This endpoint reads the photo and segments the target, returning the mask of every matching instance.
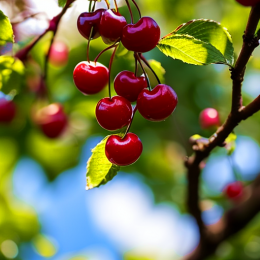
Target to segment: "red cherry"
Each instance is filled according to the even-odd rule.
[[[241,197],[243,193],[243,189],[244,189],[243,185],[240,181],[236,181],[236,182],[231,183],[226,186],[224,190],[225,193],[228,198],[231,199],[235,200],[241,198]]]
[[[91,38],[94,39],[98,38],[100,36],[99,29],[100,20],[105,9],[99,9],[94,12],[89,12],[91,13],[86,12],[82,13],[78,18],[77,23],[78,30],[82,36],[86,38],[86,39],[90,39],[89,38],[91,31],[92,26],[93,28]]]
[[[50,63],[55,66],[61,66],[66,65],[66,64],[68,60],[69,51],[67,46],[65,43],[61,42],[54,42],[51,47],[49,61],[50,59]]]
[[[258,3],[260,3],[260,0],[236,0],[237,2],[245,6],[254,6]]]
[[[144,89],[139,95],[137,101],[137,106],[138,110],[142,116],[148,120],[153,121],[161,121],[167,118],[175,109],[178,102],[177,94],[175,92],[170,86],[163,84],[159,84],[151,91],[147,90],[149,89]]]
[[[127,24],[126,20],[119,12],[115,12],[111,10],[106,10],[103,14],[100,21],[99,30],[101,36],[104,42],[104,43],[109,44],[116,42],[121,36],[123,29]]]
[[[143,89],[148,87],[147,86],[147,82],[145,78],[146,77],[140,76],[142,77],[136,77],[135,74],[129,71],[121,71],[116,77],[114,83],[114,87],[117,94],[125,98],[131,102],[135,102],[137,100],[138,96]]]
[[[160,28],[158,25],[152,18],[148,17],[143,17],[135,24],[129,24],[125,26],[123,30],[121,39],[122,43],[126,49],[136,52],[140,53],[147,52],[151,50],[156,47],[157,44],[160,39]]]
[[[205,129],[212,127],[216,127],[220,125],[220,121],[218,111],[216,109],[212,108],[206,108],[200,113],[200,117],[199,118],[201,127]]]
[[[132,133],[127,133],[125,137],[123,139],[117,135],[111,135],[108,139],[105,148],[105,152],[108,159],[111,163],[121,166],[126,166],[132,164],[138,160],[142,152],[143,148],[142,143],[138,136]]]
[[[109,72],[107,68],[103,65],[97,62],[98,63],[90,62],[79,62],[81,63],[77,64],[74,70],[73,75],[74,82],[76,86],[83,94],[88,95],[95,94],[99,92],[108,84],[109,78]]]
[[[36,122],[40,127],[45,135],[50,138],[56,138],[61,135],[67,125],[67,117],[63,110],[63,108],[61,104],[55,103],[47,106],[39,110],[36,115]]]
[[[0,98],[0,123],[7,123],[11,122],[14,118],[16,113],[16,107],[13,101],[5,99],[6,98]]]
[[[120,129],[130,123],[132,115],[132,107],[130,102],[124,98],[119,96],[115,96],[110,99],[111,98],[104,98],[99,101],[96,107],[96,116],[97,120],[101,127],[103,127],[103,128],[111,131]]]

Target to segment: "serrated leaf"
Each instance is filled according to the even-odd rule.
[[[10,56],[0,56],[0,90],[7,94],[11,91],[14,90],[19,91],[19,90],[23,83],[23,79],[25,70],[23,63],[21,61]]]
[[[2,46],[9,42],[13,43],[14,41],[13,31],[12,26],[8,17],[4,15],[4,14],[0,9],[0,46]]]
[[[192,52],[185,52],[186,56],[190,56],[194,59],[190,60],[181,56],[174,56],[168,55],[174,58],[182,60],[184,62],[196,65],[205,65],[213,63],[221,63],[226,64],[232,66],[234,62],[234,50],[231,36],[226,28],[222,27],[219,23],[211,20],[200,19],[198,20],[193,20],[187,23],[181,25],[175,30],[171,33],[165,37],[159,42],[158,47],[161,51],[164,51],[164,48],[160,48],[162,44],[166,45],[169,40],[173,46],[177,46],[180,50],[182,52],[186,44],[188,44]],[[204,45],[206,52],[201,53],[200,47],[199,49],[199,57],[196,56],[195,49],[197,46],[192,45],[195,43],[198,44],[197,40],[207,45]],[[183,42],[180,42],[180,35],[185,37]],[[175,40],[179,42],[175,44]],[[187,43],[188,40],[191,43]]]
[[[225,63],[226,61],[223,55],[213,46],[200,40],[198,40],[193,37],[188,35],[184,35],[172,34],[160,40],[159,44],[157,46],[165,55],[177,59],[181,60],[186,63],[197,65],[205,65],[217,63]]]
[[[162,67],[161,63],[155,60],[149,60],[149,62],[148,60],[149,64],[155,72],[159,78],[161,82],[161,83],[165,83],[165,79],[164,76],[166,72],[164,68]]]
[[[67,1],[68,0],[59,0],[58,3],[60,7],[64,7]]]
[[[86,176],[87,180],[86,190],[88,190],[99,186],[105,184],[109,181],[113,179],[113,178],[117,173],[120,169],[120,167],[116,165],[113,165],[107,158],[105,154],[105,147],[107,140],[110,137],[108,136],[102,140],[93,150],[92,148],[92,154],[87,163],[87,172]]]

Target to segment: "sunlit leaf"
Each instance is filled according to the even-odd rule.
[[[108,136],[100,142],[92,151],[92,155],[89,159],[87,163],[87,184],[86,189],[88,190],[99,186],[105,184],[113,178],[117,173],[120,169],[120,167],[111,163],[110,163],[105,154],[105,147],[107,140],[109,136]]]
[[[193,20],[187,23],[180,26],[174,31],[162,39],[160,41],[157,46],[164,54],[173,58],[181,60],[186,63],[197,65],[218,64],[226,64],[232,66],[234,62],[234,51],[231,37],[226,28],[222,27],[219,23],[209,20],[199,19],[201,20]]]
[[[159,78],[161,82],[161,83],[165,83],[165,79],[164,76],[166,72],[164,68],[162,67],[161,63],[155,60],[149,60],[149,62],[148,60],[149,64],[155,72]]]
[[[0,9],[0,46],[2,46],[9,42],[13,43],[14,41],[13,31],[12,26],[10,22],[8,17],[4,15],[4,14]]]

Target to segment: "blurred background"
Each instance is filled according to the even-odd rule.
[[[225,65],[193,66],[166,57],[156,48],[145,55],[163,81],[176,91],[179,101],[176,111],[164,122],[157,123],[146,121],[137,111],[131,130],[139,136],[143,143],[144,149],[140,159],[135,164],[122,168],[118,175],[106,185],[86,192],[86,163],[91,154],[91,149],[109,133],[100,127],[95,118],[95,107],[98,101],[107,95],[107,89],[96,95],[84,97],[73,84],[72,72],[76,64],[86,59],[87,42],[78,32],[76,22],[80,13],[88,10],[88,0],[77,0],[62,19],[56,39],[65,49],[65,58],[57,61],[54,56],[50,61],[46,85],[52,102],[61,102],[69,119],[69,125],[61,137],[52,140],[45,136],[32,121],[32,109],[38,105],[34,91],[40,82],[40,75],[51,37],[51,32],[44,36],[32,50],[24,72],[15,71],[4,80],[0,78],[3,93],[5,84],[12,87],[11,93],[17,106],[17,114],[11,124],[0,124],[0,259],[39,260],[47,259],[64,260],[177,260],[194,250],[200,238],[195,221],[187,212],[185,200],[187,184],[183,159],[192,152],[188,139],[195,134],[208,137],[216,130],[203,130],[199,123],[199,113],[208,106],[217,109],[223,122],[230,111],[231,89],[230,71]],[[256,114],[234,130],[238,138],[231,145],[235,150],[231,155],[227,149],[217,148],[207,161],[203,170],[201,196],[204,222],[208,225],[217,223],[225,211],[235,204],[223,195],[223,189],[229,183],[240,179],[246,186],[260,173],[260,115]],[[181,24],[193,19],[203,18],[217,21],[227,28],[232,35],[236,56],[242,45],[242,37],[250,9],[241,6],[234,0],[144,0],[137,1],[144,16],[150,16],[158,22],[163,37]],[[11,20],[15,35],[15,44],[1,47],[1,55],[12,55],[32,41],[47,28],[49,20],[61,11],[56,0],[0,0],[0,8]],[[260,259],[260,224],[258,216],[239,234],[220,245],[215,254],[209,260],[226,259]],[[258,47],[249,63],[243,88],[244,105],[254,99],[260,93],[260,50]],[[134,70],[133,54],[120,47],[113,65],[112,79],[122,70]],[[91,61],[106,47],[100,38],[91,42],[90,53]],[[124,1],[120,1],[120,11],[130,23],[130,17]],[[101,55],[100,62],[108,67],[111,50]],[[157,85],[154,76],[149,73],[152,85]],[[139,15],[133,7],[135,20]],[[97,8],[105,4],[101,2]]]

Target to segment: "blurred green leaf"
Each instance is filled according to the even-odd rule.
[[[109,181],[113,179],[113,178],[117,173],[120,169],[120,167],[116,165],[113,165],[107,158],[105,154],[105,147],[107,140],[110,137],[108,136],[102,140],[92,151],[92,155],[89,159],[87,163],[87,184],[86,189],[89,190],[91,189],[107,183]]]
[[[64,7],[67,1],[68,0],[59,0],[58,3],[60,7]]]
[[[8,17],[4,15],[4,14],[0,9],[0,46],[2,46],[9,42],[13,43],[14,42],[14,38],[12,26]]]
[[[177,59],[181,60],[186,63],[197,65],[220,64],[226,64],[232,66],[234,62],[234,50],[231,37],[226,28],[222,27],[219,23],[209,20],[199,19],[201,20],[193,20],[187,23],[180,26],[174,31],[168,35],[161,39],[157,46],[165,55]]]
[[[0,90],[7,94],[11,91],[14,90],[19,91],[23,83],[23,81],[25,70],[23,63],[21,61],[10,56],[0,56]]]
[[[235,142],[237,138],[236,134],[232,133],[227,137],[227,139],[225,141],[226,144],[225,147],[227,149],[228,153],[228,155],[230,155],[234,152],[236,147],[236,143]]]
[[[165,83],[165,79],[164,76],[166,72],[164,68],[162,67],[161,63],[157,61],[152,59],[153,60],[150,60],[148,61],[150,65],[159,78],[161,82],[161,83]]]

